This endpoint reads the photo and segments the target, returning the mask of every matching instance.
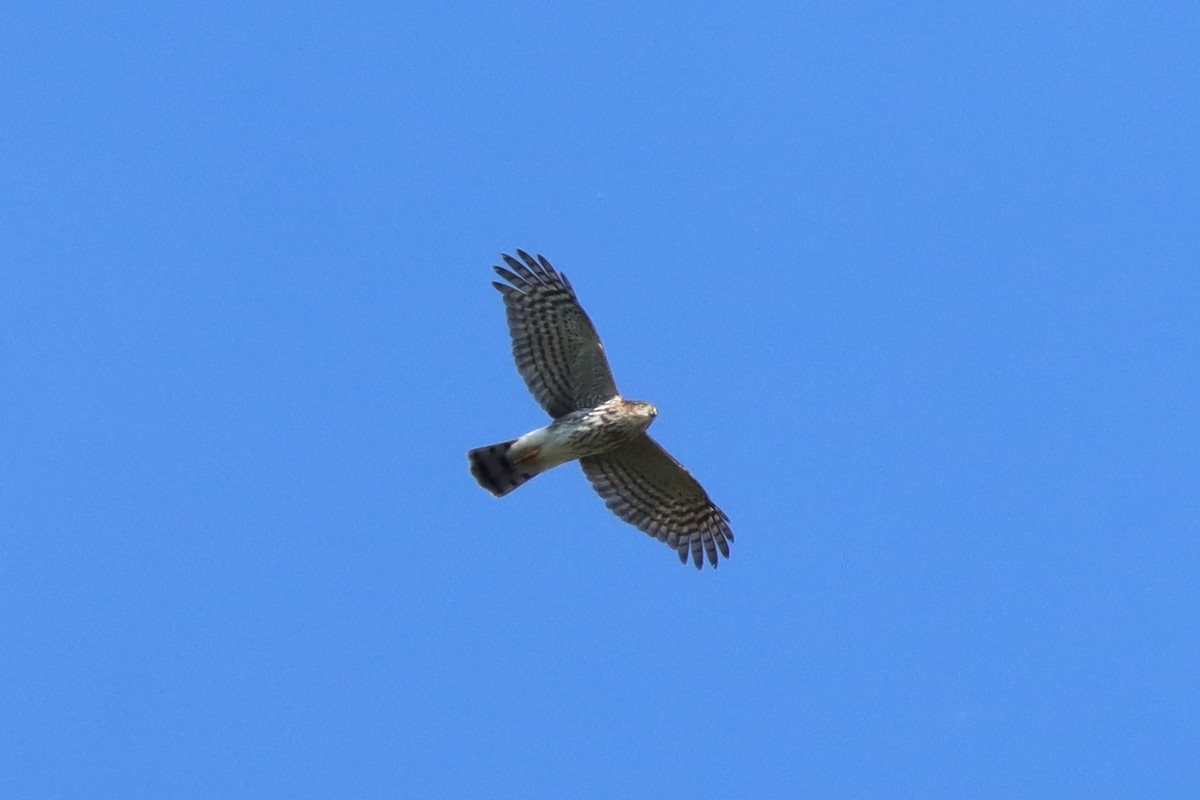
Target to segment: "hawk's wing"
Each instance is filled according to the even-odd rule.
[[[540,255],[535,259],[523,251],[517,250],[520,261],[506,254],[501,256],[513,271],[497,266],[494,270],[512,285],[492,282],[503,294],[516,364],[530,391],[538,402],[552,417],[559,418],[570,411],[597,406],[618,393],[597,332],[579,303],[566,276],[556,272],[547,260]]]
[[[734,538],[725,513],[713,503],[701,486],[682,465],[645,433],[603,455],[580,458],[580,462],[586,476],[611,510],[621,518],[676,549],[682,562],[686,563],[689,550],[698,569],[702,567],[704,551],[713,567],[717,567],[717,551],[729,558],[729,544]]]

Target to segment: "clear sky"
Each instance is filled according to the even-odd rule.
[[[774,797],[861,798],[1194,798],[1200,796],[1200,18],[1195,3],[458,3],[17,4],[0,11],[0,790],[4,798]],[[495,500],[472,481],[464,453],[547,422],[516,374],[490,265],[516,247],[542,253],[569,276],[602,335],[622,392],[658,405],[653,434],[696,474],[734,522],[733,558],[700,573],[610,514],[571,464]]]

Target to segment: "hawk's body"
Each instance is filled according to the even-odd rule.
[[[494,270],[511,285],[495,282],[494,286],[503,293],[516,363],[532,394],[554,419],[551,424],[510,441],[470,451],[471,470],[481,486],[500,497],[541,472],[576,458],[596,490],[618,516],[675,548],[683,562],[691,552],[696,568],[702,567],[704,553],[715,568],[718,550],[728,558],[728,542],[734,540],[726,517],[689,473],[644,432],[658,413],[650,403],[624,400],[618,393],[596,330],[578,303],[571,284],[540,255],[535,259],[519,249],[520,261],[507,255],[502,256],[513,271],[497,266]]]

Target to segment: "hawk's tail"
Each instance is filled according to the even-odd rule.
[[[497,497],[507,494],[540,472],[531,460],[515,464],[508,457],[509,450],[516,440],[508,441],[472,450],[468,454],[471,472],[481,486]]]

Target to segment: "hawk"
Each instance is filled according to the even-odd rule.
[[[689,472],[645,432],[658,414],[652,403],[624,399],[618,392],[599,337],[565,275],[556,271],[545,258],[517,250],[518,259],[505,254],[501,256],[510,269],[495,265],[494,271],[508,283],[492,282],[502,294],[517,368],[537,402],[554,418],[550,424],[512,440],[469,451],[470,470],[480,485],[497,497],[505,495],[533,477],[563,463],[577,459],[592,486],[617,516],[675,549],[684,564],[690,553],[697,569],[702,567],[705,555],[715,569],[719,553],[728,559],[733,535],[727,517]]]

